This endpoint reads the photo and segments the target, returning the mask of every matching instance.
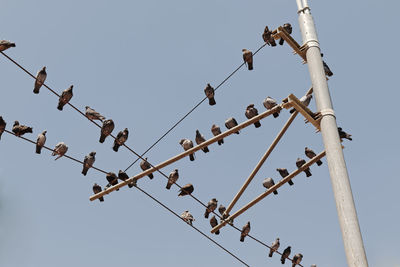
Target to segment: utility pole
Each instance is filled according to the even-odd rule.
[[[334,110],[333,110],[327,82],[322,61],[320,49],[315,27],[314,23],[307,0],[296,0],[298,6],[299,22],[303,42],[307,47],[306,57],[308,65],[315,96],[317,109],[322,115],[320,126],[324,144],[337,210],[348,266],[353,267],[367,267],[368,265],[353,198],[347,170],[339,137]]]

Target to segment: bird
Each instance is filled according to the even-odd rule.
[[[129,177],[125,172],[123,172],[125,171],[119,170],[118,175],[118,179],[123,180],[121,181],[125,181],[130,178]],[[136,185],[135,181],[131,181],[133,182],[128,183],[128,187],[131,188],[134,186],[136,186]]]
[[[352,141],[351,135],[352,137],[352,135],[347,133],[344,131],[343,131],[341,127],[338,127],[339,138],[340,137],[342,139],[347,139],[351,141]]]
[[[268,189],[275,185],[274,180],[271,178],[265,178],[263,182],[263,186]],[[275,190],[272,192],[276,195],[278,194],[277,190]]]
[[[115,173],[111,172],[110,172],[106,174],[106,178],[109,184],[108,183],[107,187],[113,186],[118,184],[118,178]],[[120,189],[116,189],[117,192]]]
[[[143,171],[144,171],[151,168],[151,166],[149,162],[147,161],[147,157],[145,157],[140,163],[140,167],[142,170]],[[153,173],[151,173],[147,175],[150,179],[153,179],[154,177]]]
[[[296,254],[293,258],[292,263],[292,267],[294,267],[299,264],[300,264],[301,261],[303,257],[304,256],[300,253]]]
[[[107,136],[109,136],[112,132],[115,126],[113,120],[109,119],[104,121],[103,120],[103,124],[101,128],[101,133],[99,141],[100,143],[104,143],[105,140]]]
[[[329,67],[325,61],[321,61],[323,62],[324,71],[326,76],[327,75],[329,77],[333,76],[333,72],[331,71]]]
[[[311,149],[307,147],[305,147],[305,154],[308,158],[312,159],[313,158],[316,156],[316,153]],[[319,160],[316,162],[318,166],[322,165],[323,164],[321,160]]]
[[[36,143],[36,152],[37,154],[41,154],[41,150],[44,145],[46,141],[46,135],[47,131],[45,130],[40,134],[38,135]]]
[[[7,40],[1,40],[0,43],[0,51],[4,51],[12,47],[16,47],[15,43],[13,43]]]
[[[87,155],[84,157],[82,174],[85,176],[86,176],[89,169],[90,168],[92,167],[95,161],[95,157],[96,153],[94,150],[93,152],[91,152]]]
[[[65,155],[68,150],[68,146],[63,142],[58,142],[60,143],[57,143],[53,151],[52,156],[54,156],[58,155],[58,157],[54,159],[56,160],[60,158]]]
[[[6,123],[3,118],[4,117],[0,116],[0,139],[1,141],[1,137],[6,128]]]
[[[88,106],[86,106],[85,109],[86,109],[85,114],[87,118],[94,121],[94,120],[98,120],[102,121],[106,118],[99,113],[93,109]]]
[[[296,162],[296,166],[299,168],[300,168],[307,162],[303,159],[299,158],[297,158]],[[309,167],[305,169],[304,172],[306,173],[306,177],[308,177],[312,176],[311,171],[310,173],[310,169]]]
[[[191,184],[188,184],[184,185],[179,191],[181,192],[177,195],[179,196],[181,196],[190,195],[194,190],[194,186]]]
[[[38,94],[39,94],[40,89],[47,77],[46,67],[45,66],[37,73],[35,81],[33,93]]]
[[[258,115],[258,111],[254,106],[254,104],[251,104],[247,106],[245,113],[246,118],[249,119],[250,119]],[[261,124],[260,121],[256,121],[254,124],[255,127],[258,128],[262,125]]]
[[[242,49],[244,62],[247,63],[248,69],[249,70],[253,70],[253,54],[250,50],[244,49]]]
[[[63,91],[59,98],[59,100],[57,108],[58,110],[62,111],[64,106],[70,101],[73,96],[73,85],[71,85],[71,86]]]
[[[206,140],[203,135],[198,131],[200,130],[196,130],[196,134],[195,139],[196,144],[199,145],[204,142],[206,141]],[[208,153],[209,151],[208,147],[206,146],[201,150],[205,153]]]
[[[269,257],[272,257],[274,252],[277,251],[280,245],[280,240],[281,239],[277,238],[276,239],[271,245],[270,251],[269,253]]]
[[[291,252],[291,246],[288,246],[283,252],[281,256],[281,263],[284,264],[286,259],[287,258],[288,258]]]
[[[220,205],[218,209],[219,213],[222,215],[224,215],[225,210],[226,212],[226,207],[221,204]]]
[[[193,221],[195,221],[195,220],[192,214],[187,210],[185,211],[181,214],[181,218],[187,223],[190,225],[192,225]]]
[[[284,30],[289,34],[293,33],[292,32],[292,27],[290,23],[285,23],[283,26]],[[282,38],[280,38],[279,43],[281,45],[285,44],[284,43],[284,39]]]
[[[227,129],[230,129],[238,125],[237,120],[236,122],[235,118],[231,117],[229,118],[225,121],[225,125]],[[238,134],[241,132],[238,131],[234,133]]]
[[[183,148],[186,151],[192,148],[193,148],[193,142],[191,140],[187,139],[181,139],[179,143]],[[194,153],[193,153],[189,155],[190,161],[194,161],[195,160]]]
[[[317,267],[317,265],[316,264],[312,264],[311,267]]]
[[[123,129],[125,130],[119,132],[116,137],[114,141],[113,151],[118,152],[119,147],[124,144],[127,140],[128,138],[129,132],[127,128]]]
[[[241,232],[240,241],[243,242],[244,242],[245,237],[247,236],[250,231],[250,222],[246,222],[248,223],[244,226],[243,227]]]
[[[206,218],[208,218],[210,213],[215,212],[213,211],[217,208],[218,202],[219,201],[215,198],[213,198],[208,202],[204,216]]]
[[[287,169],[283,168],[277,168],[276,170],[279,172],[282,177],[283,178],[284,178],[290,174],[288,173]],[[291,187],[294,183],[293,184],[292,180],[289,180],[288,182]]]
[[[277,107],[277,103],[276,100],[269,96],[267,96],[267,97],[263,102],[264,107],[268,110],[269,110],[275,107],[276,105]],[[278,111],[274,113],[273,112],[273,117],[276,118],[279,116],[279,111]]]
[[[204,90],[206,96],[209,100],[209,105],[211,105],[211,106],[216,104],[215,97],[214,99],[215,94],[215,91],[213,87],[208,83],[207,84],[207,85]]]
[[[168,179],[167,186],[166,184],[166,189],[170,189],[172,185],[173,184],[178,180],[179,176],[178,169],[176,169],[170,173]]]
[[[218,222],[215,216],[216,215],[212,216],[210,220],[210,224],[212,228],[216,227],[218,224]],[[214,233],[217,235],[221,234],[220,233],[220,231],[218,230]]]
[[[273,38],[272,33],[269,29],[268,26],[266,26],[262,35],[262,37],[264,41],[264,42],[273,47],[277,45],[276,44],[274,37]]]
[[[212,132],[214,136],[216,136],[220,134],[221,134],[221,130],[219,126],[215,124],[213,124],[211,128],[211,132]],[[217,141],[218,143],[218,145],[222,145],[224,142],[223,138]]]
[[[15,121],[13,126],[12,131],[15,135],[19,137],[25,134],[26,133],[32,133],[33,131],[33,129],[34,128],[23,125],[21,125],[20,126],[19,121]]]
[[[307,94],[309,95],[305,95],[299,99],[302,104],[306,106],[308,106],[309,105],[312,98],[312,94]],[[292,113],[296,110],[294,108],[290,110],[290,113]]]
[[[97,194],[101,192],[102,190],[101,186],[96,183],[93,185],[93,190],[94,194]],[[101,202],[103,202],[104,201],[104,197],[100,197],[99,200]]]

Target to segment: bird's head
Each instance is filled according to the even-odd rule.
[[[174,169],[174,172],[178,173],[178,169]]]
[[[19,121],[16,120],[14,123],[14,126],[19,125]]]
[[[41,133],[44,135],[46,135],[47,131],[48,130],[45,130]]]
[[[185,141],[185,139],[181,139],[179,143],[181,146]]]
[[[242,52],[246,52],[248,50],[246,49],[242,49]]]
[[[128,132],[128,128],[126,128],[125,127],[124,132]]]
[[[85,106],[85,109],[89,109],[90,107],[89,106]]]
[[[200,134],[199,130],[196,130],[196,135],[200,135]]]
[[[94,151],[92,152],[90,152],[90,154],[91,156],[95,156],[96,154],[96,152]]]
[[[68,91],[72,92],[73,88],[73,85],[71,85],[68,89]]]
[[[42,71],[46,71],[46,67],[45,65],[42,69]]]
[[[218,202],[216,198],[213,198],[212,201],[214,202]]]
[[[247,109],[249,109],[254,108],[254,104],[249,104],[247,107]]]

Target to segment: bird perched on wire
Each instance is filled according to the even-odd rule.
[[[170,189],[172,185],[173,184],[178,180],[179,176],[178,169],[176,169],[170,173],[168,179],[167,186],[166,184],[166,189]]]
[[[182,196],[189,195],[194,191],[194,186],[191,184],[187,184],[185,185],[181,188],[180,188],[178,196]]]
[[[119,169],[118,178],[119,179],[123,181],[127,181],[125,180],[129,179],[129,177],[124,171],[120,170]],[[128,187],[131,188],[134,186],[136,186],[136,185],[135,181],[131,181],[133,182],[128,183]]]
[[[187,210],[185,211],[181,214],[181,218],[187,223],[190,225],[192,225],[193,221],[195,221],[195,220],[192,214]]]
[[[218,210],[221,215],[222,216],[223,216],[225,211],[226,211],[226,207],[221,204],[220,205],[218,209]]]
[[[305,95],[299,99],[302,104],[306,106],[308,106],[309,105],[312,98],[312,94],[307,94],[309,95]],[[290,110],[290,113],[292,113],[296,110],[294,108]]]
[[[296,166],[299,168],[300,168],[307,162],[303,159],[299,158],[297,158],[296,162]],[[305,169],[304,172],[305,174],[306,172],[306,177],[308,177],[312,176],[311,172],[309,167]]]
[[[109,119],[104,121],[102,126],[101,129],[101,135],[99,141],[100,143],[104,143],[105,140],[107,136],[109,136],[112,132],[115,126],[113,120]]]
[[[246,118],[249,119],[250,119],[258,115],[258,111],[254,106],[254,104],[251,104],[247,106],[245,113]],[[254,124],[255,127],[258,128],[262,125],[261,124],[260,121],[256,121]]]
[[[147,161],[147,157],[145,157],[140,163],[140,167],[142,170],[143,171],[144,171],[151,168],[151,166],[149,162]],[[153,173],[151,173],[147,175],[150,179],[153,179],[154,177]]]
[[[289,174],[286,168],[277,168],[276,170],[279,172],[282,177],[283,178],[284,178],[289,175]],[[291,187],[294,183],[293,184],[292,180],[289,180],[288,182]]]
[[[127,140],[128,138],[129,132],[127,128],[123,129],[125,130],[119,132],[116,137],[114,141],[113,151],[118,152],[119,147],[123,145]]]
[[[214,99],[215,94],[215,91],[213,87],[208,83],[204,90],[205,94],[209,101],[209,105],[211,105],[211,106],[216,104],[215,97]]]
[[[265,178],[263,182],[263,186],[268,189],[275,185],[274,180],[271,178]],[[275,190],[272,192],[276,195],[278,194],[277,190]]]
[[[312,159],[313,158],[316,156],[316,153],[311,149],[307,147],[305,147],[305,154],[308,158]],[[322,165],[323,164],[321,160],[319,160],[316,162],[318,166]]]
[[[193,148],[193,142],[191,140],[187,139],[181,139],[179,143],[183,148],[186,151],[192,148]],[[195,160],[194,153],[193,153],[189,155],[190,161],[194,161]]]
[[[214,136],[216,136],[220,134],[221,134],[221,130],[219,126],[215,124],[213,124],[211,128],[211,131]],[[218,145],[222,145],[224,142],[223,138],[217,141],[218,143]]]
[[[217,207],[218,202],[216,198],[212,198],[208,203],[205,211],[204,217],[207,218],[209,217],[209,214],[213,212]]]
[[[0,116],[0,139],[1,141],[1,137],[6,128],[6,123],[3,118],[4,117]]]
[[[272,257],[274,252],[278,250],[280,245],[280,240],[281,239],[277,238],[276,239],[271,245],[270,251],[269,253],[269,257]]]
[[[293,258],[292,263],[292,267],[294,267],[299,264],[300,264],[301,261],[303,257],[304,256],[300,253],[296,254]]]
[[[92,151],[94,152],[91,152],[87,155],[84,158],[83,168],[82,173],[85,177],[86,176],[89,169],[90,168],[92,167],[95,161],[95,158],[96,152]]]
[[[37,154],[41,154],[41,150],[44,145],[46,141],[46,135],[47,131],[45,130],[40,134],[38,135],[36,143],[36,152]]]
[[[206,141],[206,140],[203,135],[198,131],[200,130],[196,130],[196,134],[195,139],[197,145],[199,145],[204,142]],[[206,145],[205,147],[201,149],[204,153],[208,153],[209,151],[208,147]]]
[[[0,43],[0,51],[4,51],[12,47],[16,47],[15,43],[13,43],[9,41],[5,40],[1,40]]]
[[[210,222],[211,227],[213,228],[218,225],[218,222],[215,216],[215,215],[211,217]],[[217,235],[221,234],[220,233],[220,231],[218,230],[214,233]]]
[[[242,49],[243,55],[243,59],[246,64],[247,62],[248,70],[253,70],[253,54],[250,50],[244,49]]]
[[[288,258],[291,252],[291,246],[288,246],[283,252],[281,256],[281,263],[284,264],[286,259],[287,258]]]
[[[273,47],[277,45],[276,44],[275,40],[272,35],[272,33],[269,29],[268,26],[266,26],[262,35],[262,37],[265,43],[269,44],[268,45]]]
[[[40,89],[47,77],[46,67],[45,66],[37,73],[35,82],[34,87],[33,93],[38,94],[39,94]]]
[[[58,142],[60,143],[57,143],[53,151],[52,156],[54,156],[58,155],[58,157],[54,159],[56,160],[60,158],[65,155],[68,150],[68,146],[63,142]]]
[[[94,194],[97,194],[101,192],[102,190],[101,186],[96,183],[94,184],[92,189],[93,189]],[[105,201],[104,200],[104,197],[100,197],[99,200],[101,202]]]
[[[108,183],[107,187],[113,186],[118,184],[118,178],[116,174],[112,172],[110,172],[106,174],[106,178],[109,184]],[[116,189],[117,192],[120,189]]]
[[[289,34],[293,33],[292,32],[292,27],[290,23],[286,23],[283,25],[283,29]],[[282,38],[280,38],[279,43],[281,45],[285,44],[284,43],[284,39]]]
[[[99,113],[93,109],[88,106],[86,106],[85,109],[86,109],[85,114],[87,118],[94,121],[94,120],[98,120],[101,121],[105,120],[105,117],[103,116]]]
[[[267,97],[263,102],[264,107],[268,110],[269,110],[275,107],[276,105],[277,107],[277,103],[276,100],[269,96],[267,96]],[[279,115],[279,111],[273,113],[274,118],[277,118]]]
[[[225,121],[225,125],[227,129],[230,129],[238,125],[237,120],[236,122],[235,118],[231,117],[229,118]],[[241,132],[238,131],[234,133],[238,134]]]
[[[338,127],[339,138],[340,137],[342,139],[347,139],[351,141],[352,141],[351,135],[352,137],[352,135],[347,133],[344,131],[343,131],[341,127]]]
[[[57,108],[58,110],[62,111],[64,106],[70,101],[73,96],[73,85],[71,85],[71,86],[63,91],[59,98],[59,100]]]
[[[20,126],[19,121],[15,121],[13,126],[12,131],[15,135],[19,137],[25,134],[26,133],[32,133],[33,131],[33,129],[34,128],[23,125],[21,125]]]
[[[246,222],[248,223],[244,226],[243,227],[241,232],[240,241],[243,242],[244,242],[245,237],[249,234],[250,230],[250,222]]]

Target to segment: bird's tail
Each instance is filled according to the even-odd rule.
[[[168,182],[166,186],[166,189],[170,190],[169,189],[171,188],[172,184]]]
[[[151,179],[155,178],[154,177],[154,175],[152,173],[147,176]]]
[[[216,102],[214,98],[214,97],[210,98],[209,99],[209,105],[211,105],[211,106],[216,104]]]
[[[351,135],[347,134],[346,136],[346,140],[347,138],[348,140],[352,141]]]
[[[209,212],[207,208],[204,215],[204,216],[207,220],[209,217]]]
[[[84,166],[82,172],[83,175],[86,176],[89,168],[88,168]]]
[[[275,190],[272,192],[276,195],[279,193],[277,192],[279,191]]]
[[[114,142],[113,150],[116,152],[118,152],[118,150],[120,146],[117,142]]]
[[[202,149],[204,153],[208,153],[209,151],[208,147],[205,147]]]
[[[275,47],[276,45],[275,39],[272,37],[271,38],[270,43],[272,47]]]
[[[281,45],[285,44],[284,43],[284,39],[282,38],[280,38],[279,43]]]
[[[61,155],[59,155],[59,156],[54,159],[57,160],[63,156]]]
[[[217,235],[221,234],[220,233],[220,231],[218,230],[214,233]]]
[[[292,265],[292,267],[295,267],[296,265],[296,264],[293,260]]]
[[[248,62],[248,70],[253,70],[253,63],[252,62]]]
[[[100,143],[104,143],[105,140],[107,136],[103,134],[101,134],[99,141]]]
[[[254,123],[255,127],[257,128],[261,127],[261,123],[258,121]]]
[[[241,133],[238,131],[234,133],[239,134]]]
[[[190,161],[194,161],[195,160],[194,155],[195,154],[190,154],[189,157],[190,157]]]
[[[291,114],[295,112],[295,109],[292,109],[289,111]]]
[[[33,133],[33,128],[32,127],[28,127],[25,132],[26,133]]]
[[[293,181],[291,180],[288,181],[288,182],[290,186],[294,185]]]
[[[58,106],[57,107],[58,110],[62,111],[63,110],[63,106],[64,106],[62,102],[59,102]]]
[[[316,162],[318,166],[320,166],[324,163],[320,160],[319,160]]]
[[[104,200],[104,197],[100,197],[99,200],[101,202],[105,201]]]
[[[221,145],[225,142],[223,141],[225,140],[221,139],[219,140],[218,141],[218,145]]]
[[[273,250],[271,249],[270,248],[269,257],[272,257],[273,253]]]
[[[273,113],[273,117],[275,118],[279,117],[279,113],[278,112],[274,112],[276,113]]]
[[[241,235],[240,240],[240,242],[244,242],[244,240],[245,236],[243,235]]]
[[[40,89],[41,85],[41,84],[36,85],[36,83],[33,91],[33,93],[38,94],[39,94]]]
[[[0,135],[0,139],[1,141],[1,137],[3,133],[1,131]]]
[[[37,154],[41,154],[41,151],[42,147],[38,145],[36,145],[36,152]]]
[[[306,169],[304,172],[306,173],[306,177],[308,177],[312,176],[312,175],[309,169]]]

